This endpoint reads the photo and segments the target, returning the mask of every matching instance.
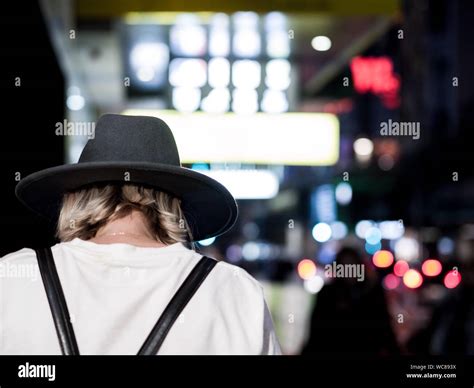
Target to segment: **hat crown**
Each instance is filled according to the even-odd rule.
[[[89,139],[80,156],[79,163],[92,162],[109,162],[113,161],[155,163],[176,166],[180,166],[180,158],[172,132],[166,123],[158,118],[145,116],[130,116],[111,114],[107,114],[100,117],[96,125],[94,138]]]

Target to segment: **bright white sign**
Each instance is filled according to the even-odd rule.
[[[154,116],[158,117],[167,123],[175,136],[182,163],[192,163],[196,162],[217,163],[223,162],[232,163],[326,166],[335,164],[339,157],[339,123],[336,115],[324,113],[290,113],[274,114],[258,113],[246,115],[239,115],[234,113],[216,114],[211,114],[203,112],[183,113],[167,110],[132,109],[123,113],[128,115]]]

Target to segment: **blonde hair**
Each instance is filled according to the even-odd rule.
[[[62,241],[69,241],[75,238],[86,240],[94,237],[99,229],[109,222],[126,216],[134,210],[138,210],[143,213],[156,240],[168,245],[177,242],[184,242],[191,239],[191,235],[181,207],[181,203],[179,199],[161,191],[131,184],[119,185],[112,185],[108,185],[87,187],[76,191],[64,194],[59,216],[56,235]]]

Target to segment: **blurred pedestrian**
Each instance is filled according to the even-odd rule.
[[[314,354],[340,356],[368,355],[366,356],[388,355],[397,353],[397,346],[390,322],[383,290],[378,281],[368,273],[363,282],[354,277],[336,276],[331,283],[327,285],[318,293],[311,319],[310,332],[309,338],[303,350],[302,354]],[[357,250],[345,246],[338,253],[335,260],[337,265],[350,266],[358,265],[367,270],[367,265]]]

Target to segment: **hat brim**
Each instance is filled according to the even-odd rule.
[[[227,189],[221,184],[208,176],[187,168],[153,163],[133,162],[84,162],[53,167],[30,174],[19,182],[15,191],[17,197],[22,203],[35,212],[55,222],[58,217],[63,194],[91,184],[105,183],[136,184],[152,187],[181,199],[183,212],[190,227],[193,236],[192,241],[198,241],[217,236],[223,234],[233,226],[237,218],[238,212],[236,201]]]

